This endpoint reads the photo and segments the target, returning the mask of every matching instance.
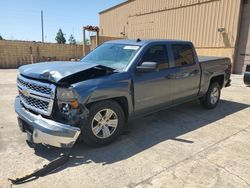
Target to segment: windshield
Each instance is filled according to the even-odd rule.
[[[105,43],[107,44],[103,44],[90,53],[81,60],[83,62],[93,63],[105,66],[117,70],[122,70],[126,68],[126,67],[137,52],[139,50],[140,46],[133,45],[119,44]]]

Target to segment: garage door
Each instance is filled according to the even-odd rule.
[[[240,30],[238,45],[237,50],[236,58],[235,73],[236,73],[240,74],[245,72],[246,65],[249,64],[250,64],[250,0],[244,0],[242,16]]]

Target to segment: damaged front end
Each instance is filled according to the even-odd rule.
[[[29,141],[36,144],[44,144],[53,146],[58,147],[67,148],[71,148],[74,144],[81,132],[80,128],[61,123],[45,118],[41,115],[37,115],[29,111],[22,105],[20,97],[18,96],[15,101],[15,110],[16,112],[19,116],[19,125],[21,130],[27,133],[27,137],[28,141]]]
[[[27,137],[30,142],[37,144],[43,144],[57,147],[68,148],[72,147],[80,135],[83,124],[86,120],[89,112],[85,105],[86,100],[82,98],[87,98],[89,94],[85,84],[81,86],[81,90],[85,92],[78,92],[74,86],[77,83],[82,83],[86,81],[93,83],[96,78],[102,77],[113,73],[113,70],[102,66],[82,63],[62,63],[65,68],[59,67],[57,71],[55,63],[50,64],[42,63],[40,69],[38,64],[34,65],[24,66],[20,69],[20,73],[17,79],[17,83],[19,95],[16,97],[15,104],[15,110],[18,114],[19,124],[22,130],[27,133]],[[94,87],[92,84],[92,90]]]
[[[53,114],[53,118],[58,121],[62,123],[66,123],[70,125],[80,127],[80,125],[81,121],[87,118],[89,112],[87,108],[81,103],[80,102],[80,96],[74,91],[72,87],[67,88],[59,87],[57,89],[56,102],[55,109]]]
[[[66,88],[58,87],[56,90],[56,97],[54,100],[53,108],[50,118],[40,114],[33,113],[33,111],[26,108],[22,101],[22,97],[18,96],[15,102],[15,109],[19,117],[19,123],[20,127],[23,131],[27,133],[27,137],[30,142],[37,144],[41,143],[47,145],[64,148],[68,148],[72,147],[78,138],[81,132],[80,124],[83,120],[87,118],[88,113],[88,109],[84,105],[80,104],[77,95],[72,88]],[[28,99],[31,100],[31,98]]]

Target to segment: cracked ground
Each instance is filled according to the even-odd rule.
[[[31,147],[25,142],[26,136],[19,131],[13,105],[14,99],[17,92],[15,83],[17,70],[0,70],[0,183],[0,187],[108,187],[223,187],[250,187],[250,87],[244,86],[242,76],[232,75],[232,86],[222,90],[222,99],[217,108],[213,110],[207,110],[200,107],[199,102],[194,101],[141,118],[129,123],[123,135],[113,144],[100,148],[91,148],[79,143],[73,148],[71,160],[53,173],[22,185],[11,185],[7,178],[20,177],[32,172],[57,157],[63,150],[41,146]]]

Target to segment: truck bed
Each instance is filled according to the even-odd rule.
[[[198,59],[201,66],[202,70],[215,72],[220,71],[218,72],[225,71],[227,69],[230,64],[230,59],[227,57],[222,57],[206,56],[198,56]]]
[[[215,76],[220,75],[223,73],[224,73],[224,78],[225,80],[229,80],[230,78],[230,74],[231,68],[230,63],[230,59],[226,57],[222,57],[204,56],[198,56],[199,63],[203,74],[201,78],[201,93],[205,93],[207,90],[209,86],[208,83],[210,83],[210,81],[211,77]],[[225,82],[224,84],[226,84]]]

